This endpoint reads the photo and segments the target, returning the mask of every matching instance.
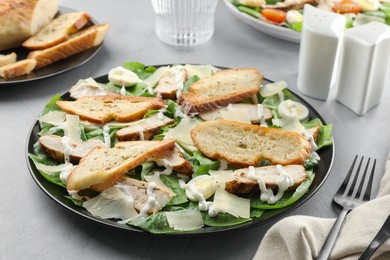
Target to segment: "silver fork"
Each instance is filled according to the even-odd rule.
[[[369,200],[371,196],[371,191],[376,163],[376,158],[370,171],[368,171],[370,163],[370,157],[367,162],[364,171],[361,173],[362,166],[364,157],[361,158],[356,171],[353,171],[359,155],[356,155],[347,176],[334,197],[334,202],[343,208],[339,215],[319,253],[317,260],[326,260],[329,256],[337,238],[345,218],[348,213],[354,208]]]

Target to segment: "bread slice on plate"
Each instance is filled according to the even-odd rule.
[[[99,45],[102,43],[108,31],[110,24],[102,24],[100,25],[95,25],[82,30],[70,35],[69,39],[59,44],[52,47],[46,49],[33,51],[28,54],[27,58],[31,59],[35,59],[37,62],[36,69],[39,69],[55,62],[63,59],[88,49]]]
[[[248,168],[241,169],[234,170],[234,179],[226,183],[225,190],[231,193],[241,195],[250,194],[259,191],[259,185],[258,181],[248,178]],[[267,188],[275,189],[278,188],[277,179],[280,174],[276,166],[274,165],[270,166],[256,167],[255,169],[257,176],[261,177],[265,184]],[[295,188],[299,186],[307,177],[307,173],[302,165],[287,165],[283,166],[283,170],[292,177],[294,184],[291,188]]]
[[[74,168],[67,178],[67,189],[70,191],[78,191],[89,188],[98,191],[102,191],[113,185],[125,174],[130,170],[136,167],[149,158],[163,153],[173,148],[176,140],[165,140],[161,141],[141,141],[119,142],[113,148],[101,147],[97,147],[88,153],[86,157],[82,158],[78,166]]]
[[[178,100],[178,104],[182,106],[184,110],[187,114],[192,113],[204,113],[232,103],[237,103],[246,98],[252,97],[258,93],[262,82],[263,76],[256,68],[244,68],[242,69],[229,69],[216,72],[214,75],[200,79],[200,80],[192,84],[189,91],[181,94]]]
[[[6,55],[4,55],[0,54],[0,67],[10,64],[15,63],[17,60],[17,54],[14,52],[11,53]]]
[[[207,121],[197,126],[191,130],[191,137],[196,147],[209,158],[216,159],[223,159],[233,165],[237,165],[246,167],[251,166],[257,166],[261,160],[267,160],[272,164],[279,164],[283,165],[296,164],[302,164],[309,156],[311,145],[308,140],[298,133],[271,128],[220,119],[215,121]]]
[[[165,104],[163,100],[159,98],[151,97],[123,96],[113,96],[109,95],[107,96],[88,96],[82,97],[74,101],[57,101],[56,104],[64,111],[70,114],[74,114],[79,115],[81,119],[100,124],[104,124],[114,120],[121,122],[129,122],[141,119],[148,110],[164,108]]]
[[[0,76],[4,78],[6,80],[20,76],[26,75],[31,73],[31,72],[35,67],[37,63],[34,59],[24,59],[26,60],[22,60],[0,67]]]
[[[44,49],[51,47],[67,40],[70,34],[76,32],[86,25],[90,21],[91,17],[87,13],[83,12],[72,12],[70,13],[66,13],[59,16],[53,20],[47,25],[38,32],[25,41],[22,45],[27,48],[31,50],[35,50]]]
[[[47,156],[54,160],[58,162],[64,162],[64,154],[65,148],[62,142],[62,137],[55,135],[44,135],[39,138],[39,142],[43,150]],[[97,139],[90,139],[84,142],[77,142],[70,140],[69,144],[72,149],[69,155],[71,163],[78,163],[81,159],[87,155],[89,151],[98,146],[106,146],[103,142]]]

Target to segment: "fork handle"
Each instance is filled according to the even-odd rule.
[[[350,209],[343,208],[343,209],[339,215],[325,241],[319,253],[317,260],[327,260],[334,246],[336,240],[339,234],[341,228],[344,222],[346,215],[349,213]]]

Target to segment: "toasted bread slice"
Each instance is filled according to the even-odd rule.
[[[254,124],[259,124],[260,122],[260,117],[258,109],[258,105],[254,104],[250,104],[240,103],[238,104],[232,104],[226,107],[222,107],[218,109],[209,112],[201,113],[198,116],[202,119],[206,121],[215,120],[219,118],[224,118],[221,112],[225,111],[237,109],[240,110],[247,110],[250,121]],[[264,119],[267,120],[271,119],[273,116],[271,111],[269,108],[263,107],[264,114]]]
[[[0,67],[10,64],[15,63],[17,60],[17,54],[14,52],[11,53],[6,55],[0,54]]]
[[[267,160],[272,164],[279,164],[283,165],[296,164],[303,164],[308,157],[311,147],[311,143],[298,133],[271,128],[220,119],[215,121],[207,121],[197,126],[191,130],[191,137],[196,147],[203,153],[210,158],[215,159],[224,159],[230,164],[242,166],[257,166],[261,160]]]
[[[4,78],[6,80],[20,76],[27,75],[31,73],[31,72],[35,67],[37,63],[35,60],[31,59],[26,59],[0,67],[0,76]]]
[[[174,120],[163,115],[162,115],[161,119],[157,113],[146,118],[142,119],[127,127],[118,130],[115,134],[120,141],[146,140],[149,140],[153,138],[153,136],[160,133],[160,128],[174,123]]]
[[[36,50],[45,49],[56,45],[67,40],[69,35],[79,30],[86,25],[89,21],[91,17],[87,13],[83,12],[72,12],[63,14],[53,20],[47,25],[38,32],[25,41],[22,45],[27,48],[31,50]]]
[[[239,169],[234,171],[234,180],[226,183],[225,190],[229,192],[234,194],[243,195],[252,193],[259,192],[259,186],[258,181],[254,180],[248,178],[248,167],[243,169]],[[275,165],[270,166],[256,167],[255,170],[258,177],[259,175],[264,182],[267,188],[274,189],[278,189],[277,179],[280,174]],[[299,186],[307,177],[307,173],[302,165],[287,165],[283,166],[283,170],[292,177],[294,184],[290,189],[293,189]]]
[[[172,148],[175,144],[175,140],[165,140],[163,141],[142,141],[120,142],[116,144],[114,148],[101,147],[96,147],[88,153],[85,157],[81,159],[79,164],[69,175],[67,181],[67,189],[70,191],[76,190],[77,191],[89,188],[97,191],[101,191],[113,185],[125,174],[130,170],[136,167],[149,158],[160,154]]]
[[[37,64],[35,69],[39,69],[55,62],[73,55],[83,51],[101,44],[103,41],[107,33],[109,28],[109,24],[103,24],[99,25],[95,25],[70,35],[68,40],[52,47],[43,50],[39,50],[33,51],[28,54],[27,58],[36,60]]]
[[[173,170],[177,172],[188,176],[191,177],[191,176],[193,172],[191,163],[185,159],[182,153],[175,147],[174,148],[159,156],[152,157],[147,160],[150,161],[155,161],[159,166],[163,166],[167,167],[167,164],[169,165],[168,167],[172,167]]]
[[[187,74],[186,70],[183,66],[179,65],[168,69],[167,71],[161,78],[158,82],[156,88],[153,90],[160,95],[162,98],[167,99],[176,99],[176,94],[181,84],[181,89],[183,85],[187,78]]]
[[[219,71],[211,76],[203,78],[192,84],[189,91],[181,94],[178,100],[178,104],[182,106],[184,110],[187,114],[192,113],[204,113],[232,103],[236,103],[246,98],[256,95],[259,91],[263,76],[261,74],[257,69],[251,68],[245,69],[231,69]]]
[[[65,148],[62,142],[62,137],[55,135],[44,135],[39,138],[39,142],[43,150],[47,156],[54,160],[58,162],[64,162],[64,154]],[[71,162],[76,164],[84,157],[94,148],[98,146],[106,146],[102,141],[95,139],[90,139],[84,142],[77,142],[70,140],[69,144],[72,149],[69,155]]]
[[[119,96],[87,96],[79,98],[75,101],[56,101],[57,105],[64,111],[70,114],[74,114],[79,115],[81,119],[100,124],[105,124],[115,119],[120,122],[128,122],[137,120],[143,117],[146,112],[151,109],[158,109],[163,108],[165,104],[162,99],[153,97]]]

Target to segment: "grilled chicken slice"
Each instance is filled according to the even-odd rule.
[[[169,151],[168,151],[161,156],[156,156],[149,159],[148,161],[155,161],[159,166],[172,167],[173,170],[179,173],[186,175],[190,177],[193,172],[191,163],[185,159],[182,153],[175,147],[174,148]]]
[[[184,66],[179,65],[171,68],[164,74],[158,82],[158,83],[154,91],[163,98],[166,99],[176,99],[176,94],[178,90],[183,87],[183,85],[187,78],[187,73],[184,67]]]
[[[234,180],[226,183],[225,190],[231,193],[240,195],[244,195],[259,192],[259,185],[258,181],[248,178],[248,168],[242,168],[234,171]],[[276,166],[272,165],[273,166],[267,166],[259,167],[255,168],[257,173],[263,180],[267,188],[276,189],[278,188],[277,179],[280,174]],[[283,166],[283,170],[292,176],[294,184],[291,188],[295,188],[301,184],[307,177],[307,173],[302,165],[287,165]]]
[[[58,162],[64,162],[64,157],[65,147],[62,141],[62,137],[55,135],[44,135],[39,138],[39,142],[43,150],[47,156],[54,160]],[[82,158],[87,155],[87,153],[97,146],[102,146],[106,145],[101,141],[96,139],[90,139],[84,142],[77,142],[70,140],[68,145],[72,148],[69,154],[70,160],[72,163],[77,164],[80,160]]]
[[[115,134],[120,141],[148,140],[152,139],[154,135],[161,133],[160,128],[174,123],[175,121],[163,115],[155,114],[148,117],[135,122],[129,126],[118,130]]]

